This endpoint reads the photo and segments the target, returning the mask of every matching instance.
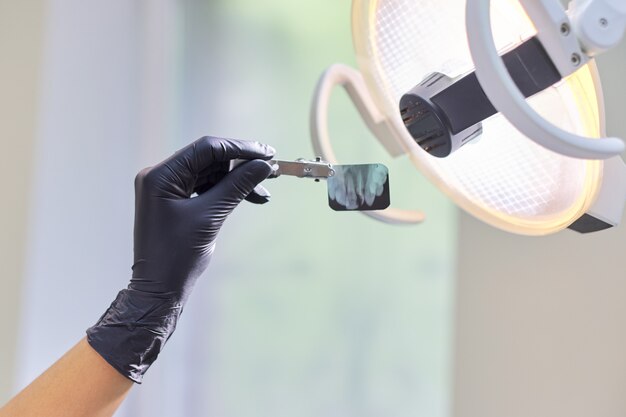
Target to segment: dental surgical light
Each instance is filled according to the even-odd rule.
[[[320,79],[313,102],[311,125],[314,148],[328,163],[337,163],[329,137],[327,123],[328,102],[334,86],[344,86],[370,130],[393,156],[408,155],[419,170],[462,208],[489,224],[507,231],[529,235],[545,235],[569,228],[582,232],[596,231],[619,224],[626,199],[626,166],[619,156],[625,146],[618,138],[604,138],[604,104],[598,72],[593,57],[619,44],[626,26],[626,0],[580,0],[572,2],[566,12],[557,0],[353,0],[353,38],[360,71],[338,64],[330,67]],[[421,213],[409,210],[388,209],[367,214],[380,220],[395,223],[416,223],[424,219]]]

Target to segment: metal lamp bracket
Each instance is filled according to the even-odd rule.
[[[466,8],[467,36],[478,79],[485,93],[498,111],[502,113],[519,131],[540,145],[555,152],[572,157],[586,159],[605,159],[621,154],[625,148],[623,141],[618,138],[608,138],[594,139],[570,133],[550,123],[532,109],[510,76],[496,49],[491,28],[490,13],[490,0],[468,0]],[[537,28],[538,36],[564,77],[579,68],[589,57],[575,36],[577,30],[557,0],[522,0],[520,1]],[[604,9],[616,12],[617,21],[626,15],[622,0],[589,0],[576,2],[579,8],[583,4],[596,2],[616,6]],[[585,13],[581,13],[574,22],[584,21]]]

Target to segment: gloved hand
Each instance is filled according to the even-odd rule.
[[[137,176],[135,182],[135,200],[134,261],[132,278],[127,289],[123,289],[96,325],[87,330],[87,340],[94,349],[117,370],[139,384],[144,374],[157,357],[163,346],[174,330],[184,305],[198,278],[205,270],[214,250],[216,237],[226,218],[244,198],[257,203],[266,202],[269,194],[257,185],[272,172],[271,166],[263,160],[271,159],[275,151],[269,146],[253,142],[203,137],[154,167],[144,169]],[[229,172],[232,159],[250,160]]]

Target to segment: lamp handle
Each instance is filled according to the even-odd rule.
[[[607,138],[595,139],[573,134],[561,129],[544,119],[535,111],[530,106],[510,76],[496,49],[491,28],[490,13],[490,0],[467,0],[466,11],[467,35],[477,77],[484,91],[496,109],[500,112],[522,133],[543,147],[564,155],[576,158],[589,159],[605,159],[618,155],[624,151],[625,146],[620,138]],[[554,0],[533,0],[545,2]]]
[[[346,91],[358,110],[363,120],[370,130],[391,153],[397,152],[397,145],[394,145],[392,140],[393,136],[386,124],[385,118],[375,105],[368,91],[363,77],[357,70],[342,64],[335,64],[328,68],[319,79],[313,98],[310,118],[311,138],[315,153],[331,164],[338,164],[330,139],[328,129],[328,111],[330,99],[333,89],[337,86],[342,86]],[[401,224],[405,225],[421,223],[425,217],[422,212],[410,210],[403,210],[395,208],[388,208],[380,211],[362,212],[366,215],[380,221],[391,224]]]
[[[587,55],[591,56],[595,56],[613,48],[619,44],[623,38],[626,30],[626,2],[623,0],[575,0],[570,3],[568,12],[572,21],[572,25],[579,42]]]

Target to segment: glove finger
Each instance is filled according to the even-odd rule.
[[[273,170],[270,164],[262,160],[255,160],[244,163],[230,172],[218,183],[209,190],[196,198],[197,202],[205,207],[209,214],[215,213],[215,215],[227,215],[263,181],[268,177]]]
[[[207,191],[222,180],[225,175],[227,175],[230,170],[230,166],[229,162],[223,162],[221,163],[217,163],[206,169],[201,172],[196,179],[193,191],[199,195],[200,195]]]
[[[254,189],[245,199],[249,202],[256,204],[265,204],[269,202],[271,198],[271,195],[267,189],[261,185],[257,185]]]
[[[211,137],[204,137],[189,145],[195,157],[193,168],[195,174],[199,173],[216,162],[225,162],[236,159],[252,160],[255,159],[269,160],[274,156],[275,151],[271,146],[257,142]]]
[[[160,179],[159,184],[165,193],[174,196],[183,197],[189,197],[194,191],[196,181],[201,173],[216,164],[220,164],[235,159],[251,160],[255,159],[270,160],[276,152],[271,146],[256,142],[210,137],[203,137],[179,151],[164,161],[150,168],[151,176]]]
[[[219,169],[217,168],[203,171],[196,181],[194,191],[197,195],[201,195],[210,189],[227,175],[230,170],[230,165],[227,161],[223,163],[219,164]],[[257,185],[255,188],[245,199],[249,202],[256,204],[265,204],[271,200],[271,193],[266,188],[261,185]]]

